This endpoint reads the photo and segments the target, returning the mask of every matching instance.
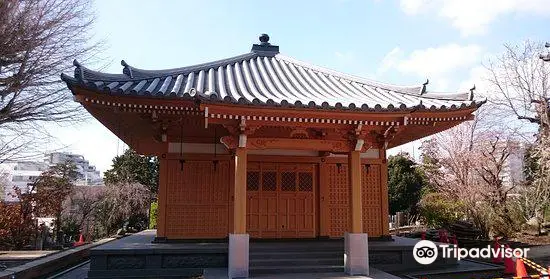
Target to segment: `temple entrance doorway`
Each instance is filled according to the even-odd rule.
[[[248,162],[247,185],[247,232],[254,238],[316,238],[317,211],[316,195],[317,189],[317,173],[315,164],[296,163]]]

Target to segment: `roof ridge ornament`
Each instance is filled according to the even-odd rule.
[[[253,44],[251,51],[257,53],[261,53],[265,55],[270,55],[268,54],[274,55],[278,53],[279,53],[279,46],[270,44],[269,41],[270,38],[269,35],[264,33],[260,35],[259,40],[260,40],[260,44]]]
[[[78,59],[74,59],[73,62],[73,66],[75,66],[74,73],[74,77],[79,80],[82,81],[84,80],[84,76],[83,71],[81,64],[76,60]]]
[[[123,73],[131,78],[133,78],[133,74],[131,66],[124,60],[121,60],[121,64],[124,68],[123,69]]]
[[[474,92],[476,89],[475,83],[472,88],[471,88],[469,93],[468,98],[469,101],[473,101],[474,97]]]
[[[420,95],[422,95],[426,93],[427,93],[427,86],[429,83],[429,79],[426,79],[426,82],[423,83],[422,86],[421,90]]]

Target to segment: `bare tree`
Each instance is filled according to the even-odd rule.
[[[550,64],[541,59],[541,55],[545,53],[544,44],[539,42],[526,41],[523,45],[505,45],[505,52],[487,65],[490,74],[488,80],[491,89],[495,96],[492,101],[502,109],[505,114],[536,125],[538,129],[531,155],[535,158],[538,166],[532,180],[527,183],[521,190],[522,207],[525,218],[536,218],[539,224],[543,221],[545,209],[550,205],[550,109],[549,105],[550,95]]]
[[[510,115],[537,125],[547,133],[549,125],[549,114],[548,103],[550,96],[550,65],[539,58],[544,49],[544,45],[539,42],[526,41],[520,45],[505,45],[505,50],[501,55],[490,61],[486,66],[489,73],[487,80],[490,87],[489,89],[494,97],[490,100]]]
[[[35,0],[31,1],[11,0],[2,0],[0,4],[0,161],[19,155],[31,142],[24,139],[26,133],[40,127],[40,123],[78,120],[81,116],[79,106],[72,102],[72,97],[59,78],[60,73],[71,68],[70,62],[74,59],[89,60],[96,52],[101,44],[93,42],[90,32],[94,17],[90,14],[91,8],[88,0]]]

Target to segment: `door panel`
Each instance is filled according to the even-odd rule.
[[[249,163],[248,176],[254,178],[247,183],[249,205],[247,214],[248,218],[247,228],[252,237],[263,238],[287,238],[316,237],[315,192],[315,164],[277,163],[261,163],[254,162]]]

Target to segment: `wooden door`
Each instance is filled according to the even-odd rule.
[[[253,238],[311,238],[316,236],[315,179],[315,165],[311,164],[279,163],[266,163],[250,162],[248,166],[247,183],[247,193],[248,197],[247,210],[247,230]]]

